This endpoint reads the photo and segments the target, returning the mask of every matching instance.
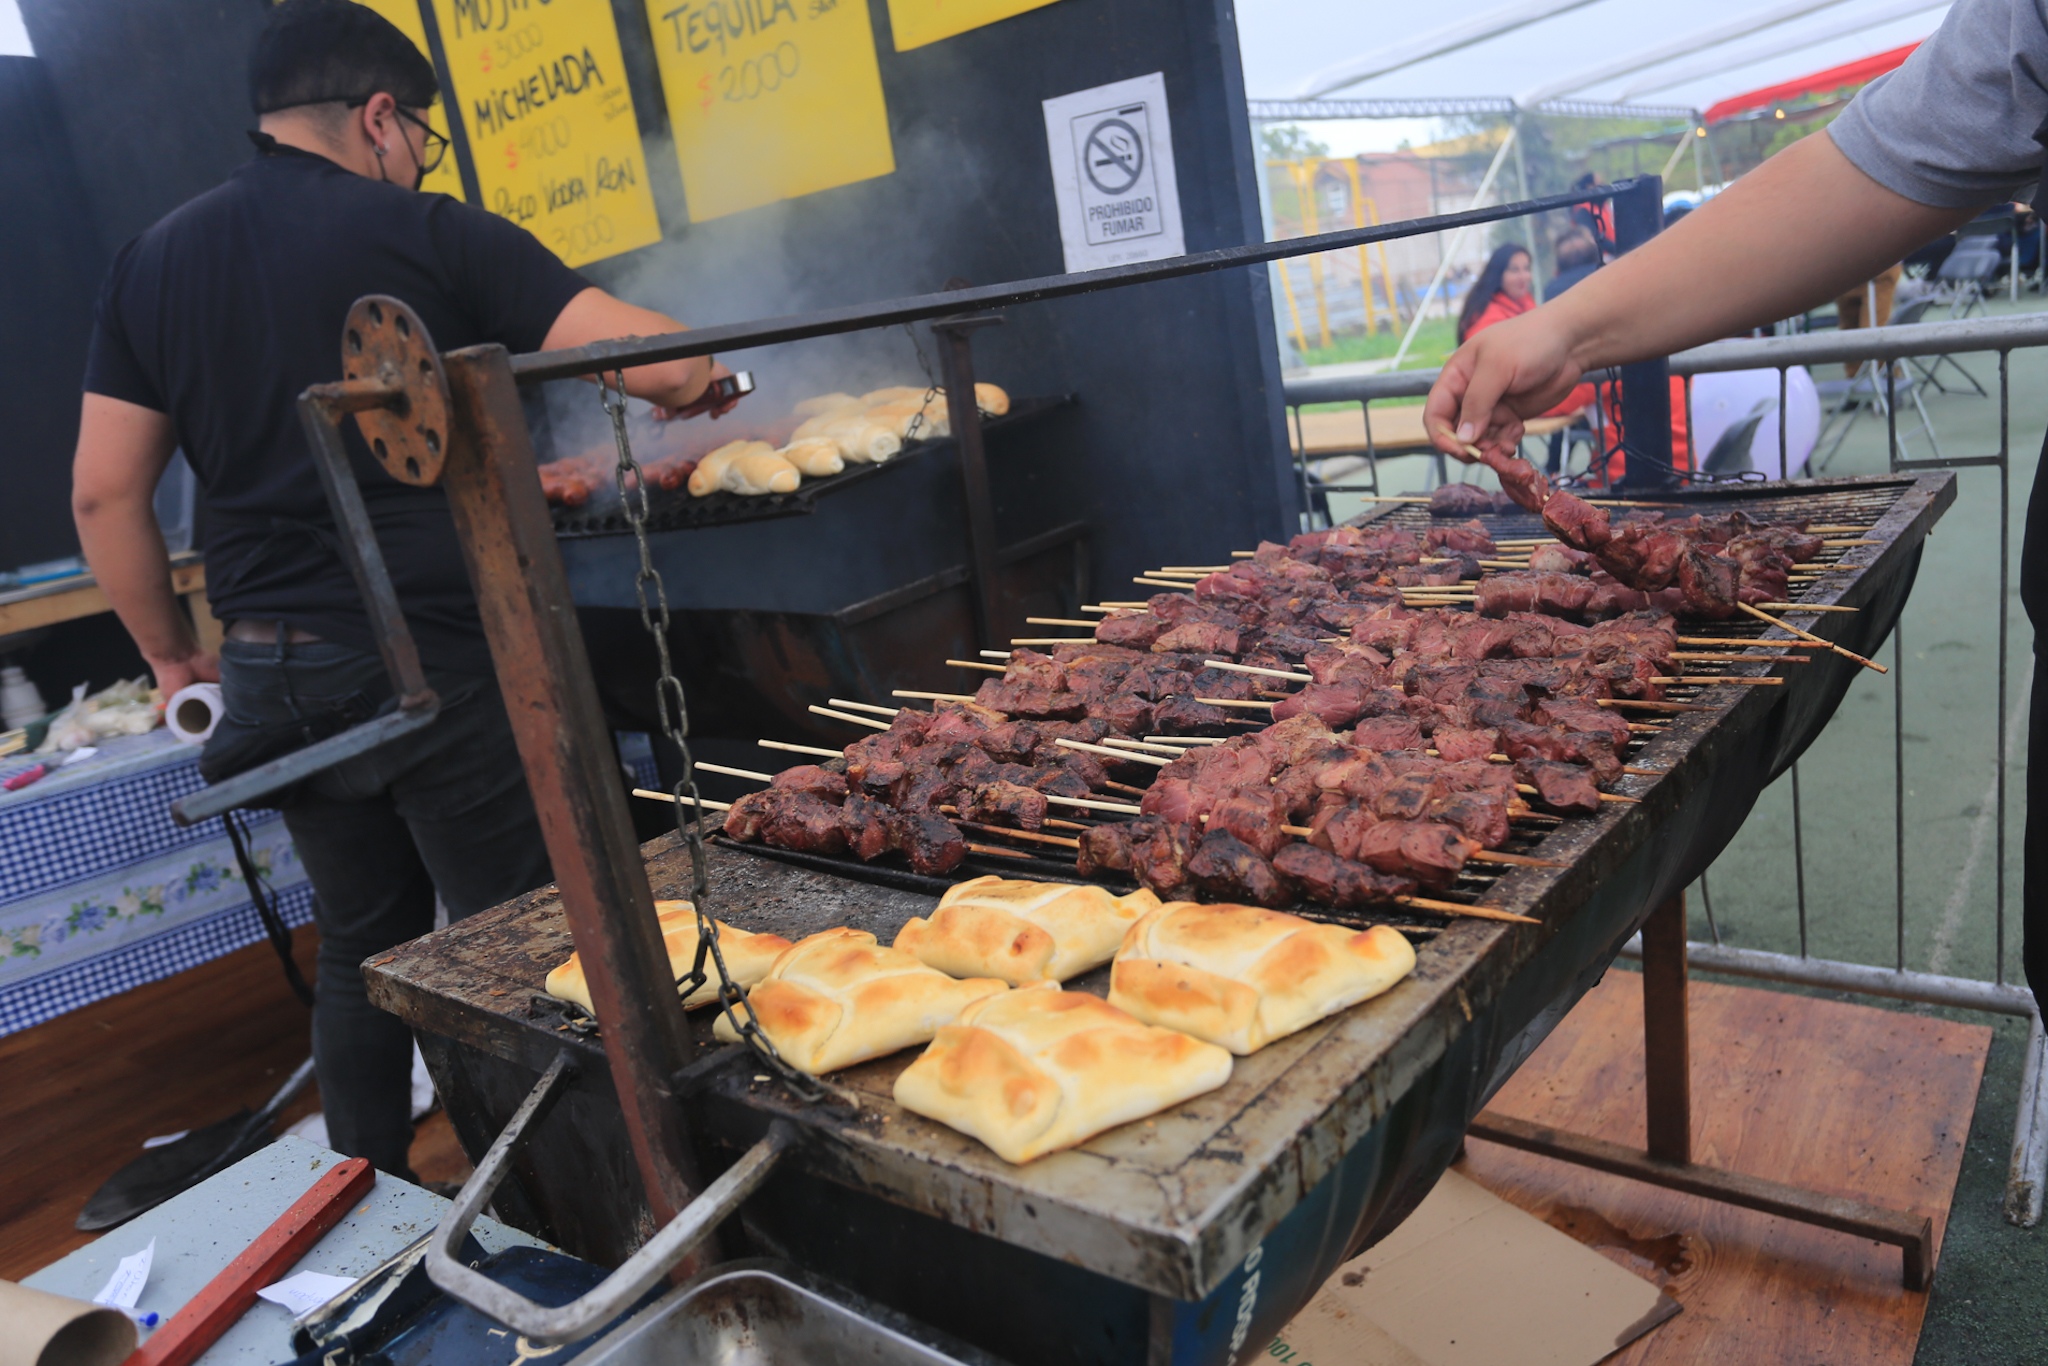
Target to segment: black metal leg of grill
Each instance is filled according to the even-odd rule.
[[[1657,907],[1643,927],[1643,957],[1646,1102],[1649,1152],[1491,1112],[1482,1112],[1469,1127],[1467,1135],[1639,1181],[1901,1247],[1905,1288],[1924,1293],[1931,1285],[1934,1260],[1932,1219],[1690,1162],[1690,1105],[1684,903],[1681,895]]]

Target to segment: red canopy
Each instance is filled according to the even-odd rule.
[[[1757,109],[1788,103],[1810,94],[1823,94],[1850,86],[1860,85],[1900,66],[1919,45],[1918,41],[1895,49],[1789,81],[1751,91],[1716,103],[1704,112],[1704,121],[1711,124]]]

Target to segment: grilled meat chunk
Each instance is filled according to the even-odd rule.
[[[1265,857],[1230,833],[1213,830],[1204,836],[1186,864],[1186,871],[1199,889],[1217,899],[1273,907],[1287,904],[1292,900],[1288,887]]]
[[[1417,884],[1410,878],[1388,875],[1361,864],[1343,859],[1310,843],[1295,842],[1282,849],[1271,861],[1275,871],[1296,884],[1309,900],[1340,910],[1354,910],[1387,903],[1398,897],[1413,894]]]

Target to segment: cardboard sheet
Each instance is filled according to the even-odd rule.
[[[1662,1291],[1451,1170],[1411,1216],[1383,1242],[1343,1267],[1274,1341],[1267,1359],[1297,1366],[1591,1366],[1677,1313],[1681,1306]]]

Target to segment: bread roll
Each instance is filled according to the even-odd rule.
[[[976,383],[975,388],[976,403],[980,412],[989,416],[1002,416],[1010,410],[1010,399],[1006,391],[996,385],[988,383]]]
[[[730,463],[741,454],[753,452],[772,452],[773,447],[764,441],[742,439],[727,443],[703,457],[687,481],[687,489],[693,497],[704,497],[723,488],[725,475]]]
[[[795,404],[792,411],[797,416],[807,418],[830,414],[843,410],[862,406],[862,401],[854,395],[841,392],[835,392],[806,399]]]
[[[816,1076],[925,1042],[975,1000],[1008,990],[1004,983],[989,979],[955,980],[923,964],[908,953],[879,945],[872,934],[841,927],[807,937],[780,955],[761,982],[749,991],[749,1006],[780,1054],[793,1065]],[[722,1013],[714,1025],[715,1038],[736,1043],[737,1035]]]
[[[893,386],[870,391],[860,396],[859,402],[865,407],[869,407],[909,400],[921,400],[927,391],[926,387]]]
[[[895,939],[895,947],[912,953],[927,965],[957,977],[988,976],[1018,986],[1043,980],[1063,982],[1110,961],[1128,928],[1160,901],[1146,889],[1119,899],[1100,886],[1009,880],[986,875],[952,886],[941,898],[931,917],[910,919]]]
[[[1415,954],[1405,938],[1390,926],[1379,926],[1360,932],[1254,907],[1173,902],[1151,911],[1130,929],[1116,954],[1108,1000],[1141,1020],[1184,1032],[1245,1055],[1332,1014],[1386,991],[1414,968]]]
[[[943,398],[935,397],[928,401],[913,399],[870,407],[864,415],[868,421],[884,426],[906,441],[932,439],[950,435],[950,420]]]
[[[750,495],[793,492],[801,484],[801,475],[797,467],[764,443],[757,443],[762,449],[743,452],[735,456],[726,464],[721,480],[722,487],[735,494]]]
[[[893,1095],[899,1105],[981,1140],[1008,1162],[1023,1163],[1047,1153],[1074,1146],[1107,1129],[1149,1116],[1223,1085],[1234,1066],[1227,1050],[1170,1030],[1150,1027],[1090,994],[1060,991],[1049,982],[983,999],[967,1007],[897,1079]]]
[[[858,413],[851,416],[837,417],[825,422],[815,433],[807,433],[836,441],[844,460],[857,463],[882,463],[901,451],[903,444],[899,434],[886,426],[868,421],[864,414]]]
[[[772,934],[754,934],[719,923],[715,934],[728,971],[736,984],[748,988],[763,978],[778,956],[792,946],[787,940]],[[692,972],[699,936],[698,923],[693,904],[687,900],[655,901],[672,976],[680,981]],[[596,1015],[579,955],[575,954],[548,974],[543,985],[548,995],[573,1002]],[[718,994],[717,968],[707,954],[705,969],[708,980],[683,1000],[687,1009],[716,1002]]]
[[[843,471],[845,464],[837,443],[829,438],[814,437],[800,440],[794,440],[777,453],[798,469],[801,474],[808,477],[819,477],[837,474]]]

